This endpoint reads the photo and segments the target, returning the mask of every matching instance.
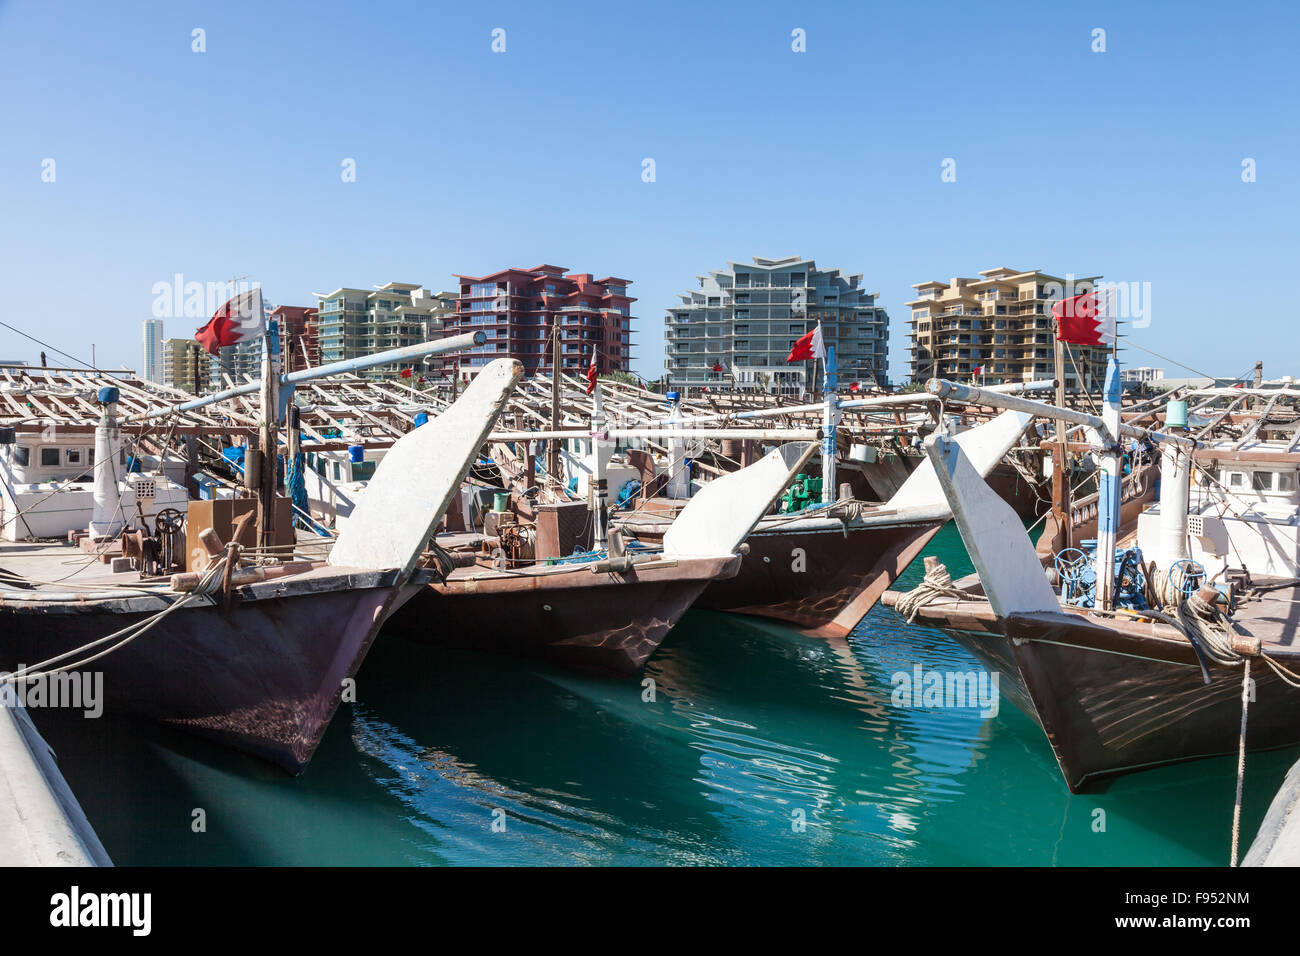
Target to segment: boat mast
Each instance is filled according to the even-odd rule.
[[[260,473],[257,485],[258,509],[258,545],[265,550],[274,544],[274,524],[279,427],[280,423],[280,394],[282,358],[278,321],[269,321],[263,341],[261,391],[261,413],[259,421]],[[264,308],[258,296],[259,307]]]
[[[610,452],[608,448],[609,434],[606,428],[600,383],[596,380],[593,384],[591,421],[590,426],[592,471],[589,480],[589,507],[593,517],[593,550],[600,551],[606,547],[608,522],[606,498],[607,494],[607,463]],[[594,344],[592,362],[595,362]]]
[[[551,431],[558,431],[560,424],[560,410],[561,384],[560,380],[561,352],[559,317],[553,315],[551,332],[552,343],[551,420]],[[552,439],[548,445],[547,458],[547,471],[556,482],[563,485],[560,475],[560,440]]]
[[[821,499],[822,503],[830,503],[836,500],[837,494],[835,485],[837,477],[836,466],[837,444],[836,433],[841,414],[838,404],[836,391],[837,383],[837,371],[833,345],[824,345],[825,355],[823,362],[823,395],[824,401],[822,455],[822,488]]]
[[[1120,520],[1121,496],[1120,492],[1121,472],[1121,396],[1119,366],[1117,357],[1113,354],[1108,360],[1105,383],[1103,417],[1104,427],[1103,432],[1104,448],[1100,456],[1100,473],[1098,503],[1098,530],[1096,560],[1097,584],[1096,606],[1103,610],[1113,610],[1115,577],[1114,568],[1117,533]]]

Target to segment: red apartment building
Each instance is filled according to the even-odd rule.
[[[269,318],[279,320],[281,325],[282,348],[289,357],[287,367],[293,369],[315,366],[320,364],[320,350],[318,340],[317,318],[318,310],[313,307],[279,306],[269,312]]]
[[[467,379],[495,358],[512,357],[523,363],[526,375],[550,374],[552,365],[551,330],[559,329],[563,372],[578,375],[588,367],[594,349],[599,375],[629,370],[632,299],[625,294],[631,281],[610,276],[595,280],[591,274],[569,273],[562,267],[542,265],[529,269],[509,269],[481,277],[457,275],[460,284],[455,313],[443,323],[444,336],[482,330],[488,338],[484,346],[446,358],[445,367]]]

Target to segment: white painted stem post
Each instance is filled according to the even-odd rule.
[[[1190,463],[1188,454],[1174,444],[1162,447],[1162,463],[1160,501],[1160,553],[1156,557],[1157,565],[1167,572],[1174,563],[1188,557],[1187,540],[1187,519],[1190,490]]]
[[[822,449],[822,482],[821,499],[822,503],[829,503],[836,500],[837,493],[836,482],[837,478],[836,467],[837,444],[836,433],[841,414],[836,394],[836,366],[834,354],[834,346],[826,346],[823,381],[824,407]]]
[[[101,418],[96,430],[92,514],[88,532],[93,537],[113,537],[120,533],[124,524],[121,505],[120,469],[121,445],[121,425],[117,417],[118,389],[110,386],[100,389],[98,397],[103,407]]]

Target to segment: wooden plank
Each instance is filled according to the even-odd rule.
[[[1241,396],[1235,401],[1231,403],[1214,418],[1208,423],[1199,429],[1193,437],[1197,441],[1207,434],[1231,414],[1234,409],[1246,401],[1248,396]]]
[[[1235,449],[1239,450],[1253,438],[1264,424],[1281,396],[1279,395],[1274,395],[1269,400],[1265,407],[1255,420],[1252,426],[1242,436],[1236,443]]]
[[[1295,452],[1286,449],[1279,443],[1273,446],[1257,445],[1251,449],[1237,451],[1230,447],[1208,447],[1195,449],[1194,460],[1199,462],[1206,461],[1219,461],[1264,464],[1300,465],[1300,459]]]

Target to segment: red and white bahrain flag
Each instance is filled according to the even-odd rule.
[[[195,338],[210,354],[217,355],[219,348],[253,339],[265,333],[267,326],[267,319],[261,289],[257,287],[235,296],[217,310],[207,324],[196,331]]]
[[[817,358],[825,360],[826,354],[820,322],[815,329],[796,340],[786,361],[789,363]]]
[[[1052,312],[1057,321],[1057,339],[1069,343],[1094,346],[1108,346],[1113,344],[1117,337],[1117,314],[1114,288],[1105,288],[1099,290],[1060,300],[1053,305]]]
[[[586,372],[586,379],[587,383],[586,390],[586,394],[591,395],[595,390],[597,386],[598,373],[596,352],[593,347],[590,364]]]

